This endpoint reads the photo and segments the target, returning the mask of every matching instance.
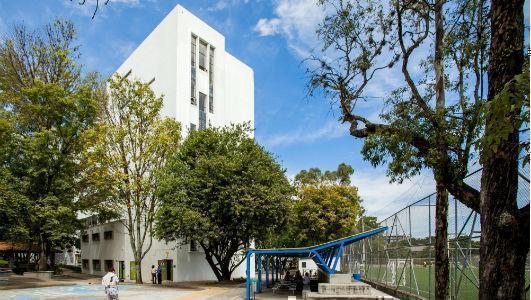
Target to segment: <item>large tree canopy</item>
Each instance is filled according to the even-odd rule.
[[[314,168],[300,171],[295,177],[295,182],[297,186],[297,196],[293,203],[291,218],[291,235],[297,246],[309,246],[340,238],[355,233],[363,211],[357,188],[348,184],[353,170],[351,166],[341,163],[336,171],[326,171],[322,173],[320,169]]]
[[[249,129],[245,126],[234,126],[222,128],[211,128],[191,132],[175,156],[171,158],[168,166],[159,178],[160,182],[158,194],[161,198],[161,207],[157,216],[156,231],[158,236],[164,239],[185,242],[196,241],[204,250],[206,259],[218,280],[229,280],[233,271],[244,259],[243,251],[255,240],[259,240],[272,231],[279,230],[286,219],[287,208],[292,189],[281,167],[274,158],[251,138]]]
[[[84,137],[97,120],[100,104],[96,96],[96,76],[89,74],[82,76],[77,60],[79,56],[78,47],[74,44],[76,31],[71,22],[57,20],[39,30],[31,31],[22,25],[15,25],[7,36],[0,41],[0,134],[2,138],[0,148],[2,181],[3,189],[0,205],[8,208],[2,221],[11,229],[6,233],[13,238],[13,234],[18,233],[17,239],[26,239],[31,243],[39,243],[42,251],[39,262],[41,268],[46,268],[49,256],[52,264],[54,256],[50,256],[55,248],[73,244],[76,232],[81,225],[77,218],[77,212],[90,208],[78,197],[84,188],[80,179],[86,165],[82,163],[85,148]]]

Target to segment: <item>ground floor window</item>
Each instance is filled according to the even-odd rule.
[[[101,261],[99,260],[92,260],[93,267],[93,271],[101,271]]]
[[[104,261],[105,265],[105,271],[109,271],[112,267],[113,269],[113,260],[106,260]]]
[[[87,259],[83,259],[82,262],[82,268],[83,270],[87,270],[88,272],[89,266],[89,260]]]

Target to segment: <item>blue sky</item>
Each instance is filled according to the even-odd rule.
[[[111,0],[108,6],[102,6],[93,21],[92,17],[95,0],[87,0],[88,5],[80,6],[68,0],[29,0],[7,1],[1,0],[0,5],[0,34],[4,34],[13,23],[23,22],[30,27],[37,27],[58,17],[71,19],[78,29],[78,40],[81,45],[82,59],[85,70],[98,71],[105,75],[112,73],[132,51],[155,27],[174,6],[179,3],[223,34],[226,38],[226,50],[253,68],[255,76],[255,134],[257,141],[277,156],[290,177],[302,169],[317,167],[324,169],[333,169],[341,162],[350,163],[354,168],[353,184],[357,186],[369,213],[384,216],[432,191],[433,183],[431,172],[426,172],[401,184],[389,184],[385,174],[385,167],[374,168],[362,159],[360,151],[363,142],[348,135],[347,128],[337,122],[337,116],[327,100],[319,96],[309,98],[307,94],[305,68],[302,61],[316,45],[314,31],[323,14],[313,0],[180,0]],[[403,82],[401,75],[391,71],[381,75],[370,88],[372,95],[382,96]],[[377,116],[380,106],[377,102],[362,106],[367,115]]]

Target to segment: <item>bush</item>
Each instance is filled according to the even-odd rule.
[[[1,259],[0,260],[0,268],[9,268],[10,265],[8,261]]]

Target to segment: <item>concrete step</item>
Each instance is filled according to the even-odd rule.
[[[350,283],[318,283],[318,293],[324,295],[371,295],[371,289],[370,285],[360,282],[354,282]]]
[[[376,295],[325,295],[317,293],[311,292],[307,293],[303,293],[303,299],[306,300],[310,300],[325,299],[330,300],[335,299],[339,299],[344,300],[342,299],[363,300],[384,299],[397,299],[393,297],[388,295],[380,295],[382,294]]]

